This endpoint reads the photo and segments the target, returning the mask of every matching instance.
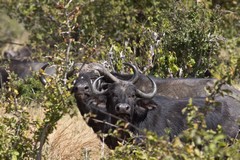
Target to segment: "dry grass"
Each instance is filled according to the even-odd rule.
[[[46,157],[45,158],[49,160],[78,160],[91,159],[96,160],[101,159],[101,157],[105,156],[108,151],[107,147],[102,145],[102,143],[97,136],[90,127],[87,126],[82,117],[78,112],[77,116],[72,117],[72,118],[68,115],[65,116],[59,121],[57,125],[57,129],[48,137],[49,139],[49,143],[45,146],[45,150],[44,152]]]

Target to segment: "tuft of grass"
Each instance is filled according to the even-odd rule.
[[[106,145],[105,147],[104,145],[90,127],[87,126],[87,125],[80,114],[77,110],[77,115],[73,117],[68,116],[70,115],[66,115],[61,119],[60,119],[55,130],[54,130],[52,134],[50,134],[48,138],[49,140],[47,145],[45,145],[45,149],[44,154],[46,159],[51,160],[61,159],[62,160],[79,160],[77,159],[86,160],[90,159],[97,160],[98,160],[106,156],[109,151],[109,150]]]

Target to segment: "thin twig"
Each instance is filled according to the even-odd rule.
[[[50,124],[47,124],[44,128],[40,137],[40,145],[38,149],[36,160],[41,160],[42,158],[42,150],[46,140],[46,135],[48,131],[49,127]]]
[[[91,116],[91,118],[93,121],[101,123],[106,124],[112,127],[119,128],[119,126],[113,124],[105,121],[99,120],[95,118],[92,118]]]
[[[14,42],[10,41],[6,41],[0,40],[0,43],[7,44],[19,45],[24,46],[25,44]]]
[[[128,126],[130,126],[140,132],[142,131],[137,127],[131,123],[117,116],[110,113],[106,112],[102,110],[99,110],[97,107],[93,106],[93,108],[106,115],[114,118],[123,122],[127,123]],[[109,125],[113,127],[118,128],[119,126],[112,124],[111,123],[100,120],[97,121],[108,125]],[[93,119],[95,120],[94,117]]]

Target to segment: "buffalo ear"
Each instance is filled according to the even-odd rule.
[[[152,100],[150,99],[139,99],[138,101],[137,99],[137,104],[140,108],[141,107],[145,109],[152,110],[156,108],[157,108],[158,105]]]

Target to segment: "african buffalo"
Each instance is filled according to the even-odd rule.
[[[102,96],[102,95],[106,96],[106,109],[109,114],[115,116],[108,116],[108,123],[112,124],[116,124],[119,119],[122,119],[126,121],[131,124],[129,128],[131,131],[137,135],[141,135],[142,133],[138,131],[146,129],[154,132],[160,136],[166,134],[164,130],[169,129],[170,131],[169,135],[170,139],[177,135],[187,128],[186,115],[182,113],[182,109],[188,105],[189,101],[188,99],[170,99],[166,97],[160,96],[155,96],[157,90],[157,86],[154,80],[149,77],[150,83],[153,87],[151,93],[145,93],[139,90],[134,83],[137,78],[136,68],[134,71],[135,75],[133,81],[124,81],[119,79],[115,77],[109,72],[105,72],[103,76],[111,77],[114,83],[109,83],[105,90],[99,90],[99,81],[104,77],[99,77],[94,81],[92,86],[92,90],[94,94]],[[212,109],[205,113],[205,119],[208,129],[216,130],[218,125],[222,125],[223,131],[227,136],[235,138],[238,134],[239,130],[239,127],[235,118],[230,115],[229,110],[229,106],[224,99],[219,98],[217,105],[208,106]],[[199,106],[199,111],[204,111],[207,109],[205,98],[193,98],[193,105]],[[113,149],[117,143],[113,143],[110,141],[105,143]],[[124,139],[124,135],[120,137]],[[110,128],[114,130],[116,128]]]
[[[47,74],[52,75],[56,73],[56,68],[54,67],[48,67],[48,63],[46,62],[41,62],[26,60],[11,60],[9,66],[10,73],[11,72],[13,72],[18,75],[17,76],[21,78],[25,78],[33,75],[34,72],[37,72],[44,68],[44,70]]]
[[[11,59],[7,67],[0,67],[0,88],[1,88],[3,83],[7,82],[8,80],[9,75],[7,71],[11,72],[9,73],[14,73],[20,78],[24,79],[31,76],[36,72],[38,72],[42,69],[45,73],[45,76],[51,75],[51,76],[55,74],[56,72],[56,66],[52,65],[51,67],[47,62],[39,62],[27,60],[15,60]],[[43,82],[41,83],[45,83],[46,82],[42,80],[42,78],[39,79]]]
[[[157,78],[153,76],[148,76],[154,80],[157,86],[157,91],[156,95],[163,96],[175,99],[189,98],[200,97],[205,97],[209,95],[206,91],[206,86],[213,87],[215,82],[217,81],[216,79],[206,78],[207,79],[201,78],[188,78],[176,79],[172,78],[166,79]],[[220,89],[231,91],[223,97],[227,103],[231,102],[229,109],[231,114],[232,115],[240,119],[240,91],[231,86],[225,83]],[[79,71],[87,75],[92,78],[87,80],[91,83],[84,83],[89,88],[91,93],[91,88],[90,84],[92,84],[91,81],[93,81],[102,74],[102,72],[106,70],[103,66],[97,63],[84,64],[85,70]],[[140,73],[138,79],[135,83],[136,87],[140,90],[148,92],[151,87],[151,83],[149,83],[149,80],[146,75]],[[127,80],[131,79],[133,75],[127,74],[113,73],[111,72],[114,76],[122,80]],[[105,76],[102,80],[103,82],[110,83],[112,80]],[[82,64],[78,64],[78,66],[82,67]],[[89,92],[88,95],[92,95]],[[74,86],[75,88],[78,86]]]

